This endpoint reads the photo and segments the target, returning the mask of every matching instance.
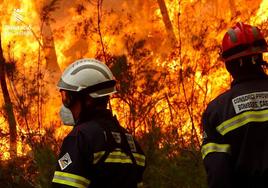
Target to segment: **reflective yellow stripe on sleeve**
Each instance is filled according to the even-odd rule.
[[[137,188],[139,188],[143,187],[143,182],[141,182],[137,184]]]
[[[247,124],[247,123],[254,122],[263,122],[268,121],[268,110],[263,110],[259,111],[248,111],[240,114],[226,121],[225,121],[218,126],[216,128],[218,132],[222,135],[224,135],[231,131],[236,129]]]
[[[90,181],[84,177],[69,173],[59,171],[55,171],[54,176],[52,182],[61,184],[71,186],[78,188],[87,188],[90,183]]]
[[[141,166],[145,166],[145,156],[141,154],[135,153],[133,153],[133,155],[136,160],[137,165]]]
[[[231,146],[228,144],[221,144],[213,143],[210,143],[203,145],[201,151],[203,160],[209,153],[216,152],[222,152],[230,154],[231,152]]]

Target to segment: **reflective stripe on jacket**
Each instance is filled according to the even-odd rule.
[[[242,185],[247,185],[244,187],[268,187],[268,101],[268,76],[261,76],[255,79],[242,81],[235,84],[226,92],[220,95],[209,104],[202,117],[203,132],[203,142],[201,150],[205,165],[208,175],[209,187],[242,187]]]
[[[146,164],[145,156],[140,146],[137,142],[124,128],[120,126],[116,118],[112,116],[111,112],[107,110],[98,110],[89,114],[84,121],[79,123],[68,135],[64,140],[62,145],[56,170],[52,181],[55,188],[79,187],[80,188],[116,187],[129,188],[136,188],[141,185],[142,177]]]

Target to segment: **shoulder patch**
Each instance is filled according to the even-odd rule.
[[[58,160],[59,165],[61,169],[62,170],[63,170],[67,167],[72,163],[72,161],[69,154],[67,152],[65,155]]]
[[[136,146],[132,135],[127,133],[124,135],[126,135],[128,143],[132,152],[137,152]]]
[[[120,144],[121,142],[121,138],[120,133],[116,132],[111,132],[113,137],[116,142],[116,143]]]

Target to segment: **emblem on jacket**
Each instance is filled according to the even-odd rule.
[[[62,169],[60,170],[63,170],[67,167],[72,163],[72,161],[69,154],[67,152],[65,155],[58,160],[60,168]]]
[[[133,138],[131,134],[126,133],[125,135],[126,135],[128,143],[132,152],[137,152],[136,146]]]
[[[119,144],[121,143],[121,138],[120,133],[116,132],[112,132],[112,135],[116,143]]]

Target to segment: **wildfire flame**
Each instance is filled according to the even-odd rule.
[[[106,62],[116,73],[119,85],[119,94],[114,97],[111,102],[113,111],[118,117],[124,126],[135,132],[149,132],[153,125],[159,127],[164,131],[174,129],[178,137],[184,139],[185,143],[190,143],[193,135],[197,142],[201,141],[200,116],[207,103],[220,93],[228,88],[231,80],[219,58],[221,40],[227,28],[240,21],[256,25],[263,29],[265,37],[268,31],[267,19],[268,1],[253,0],[249,1],[243,0],[216,1],[208,0],[180,0],[150,1],[134,0],[100,1],[96,0],[88,1],[75,1],[53,0],[48,2],[43,0],[38,1],[28,0],[3,0],[0,6],[1,24],[1,37],[4,56],[9,65],[14,65],[18,75],[9,75],[8,84],[13,103],[28,105],[27,112],[24,119],[20,109],[15,109],[18,131],[18,154],[23,155],[31,149],[24,145],[22,135],[37,134],[43,135],[50,126],[56,127],[55,138],[62,138],[71,129],[60,126],[58,111],[61,101],[55,85],[60,72],[55,68],[55,64],[62,70],[76,59],[84,57],[94,57],[99,58]],[[1,138],[0,145],[3,154],[0,158],[9,159],[7,136]],[[2,113],[0,113],[1,134],[8,135],[9,131],[6,119]],[[24,93],[37,88],[39,95],[32,98]],[[24,83],[20,80],[30,80],[37,86],[31,89],[30,84]],[[57,55],[50,59],[53,54]],[[2,95],[0,101],[3,102]],[[23,98],[15,98],[19,96]]]

